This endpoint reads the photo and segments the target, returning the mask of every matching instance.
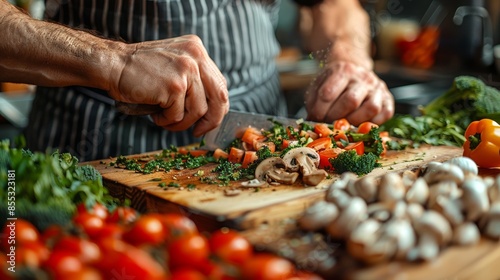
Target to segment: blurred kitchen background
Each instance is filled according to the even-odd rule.
[[[419,115],[417,105],[424,105],[449,88],[454,77],[465,74],[478,77],[491,86],[500,88],[500,47],[494,47],[500,44],[500,0],[359,0],[371,17],[372,54],[375,60],[375,71],[387,84],[396,99],[396,113]],[[301,9],[294,4],[292,0],[282,0],[281,13],[275,33],[283,50],[277,60],[283,91],[286,93],[290,116],[304,117],[303,96],[309,84],[319,70],[318,64],[304,48],[299,33],[307,28],[311,21],[306,9]],[[0,139],[9,138],[13,139],[26,124],[33,94],[34,86],[3,83],[0,89]],[[9,0],[27,11],[35,18],[42,18],[44,9],[43,0]]]

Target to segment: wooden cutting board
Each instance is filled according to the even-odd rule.
[[[168,172],[159,172],[148,175],[110,166],[116,159],[98,161],[90,162],[102,174],[104,183],[112,195],[120,199],[129,199],[134,207],[142,211],[167,212],[182,212],[188,215],[203,228],[211,229],[226,226],[242,230],[253,228],[261,224],[276,224],[287,218],[293,218],[300,214],[314,201],[322,199],[327,188],[339,176],[335,174],[316,187],[306,187],[300,182],[290,186],[283,185],[258,188],[241,188],[241,182],[235,182],[228,186],[218,186],[200,182],[200,178],[195,176],[201,169],[205,174],[209,174],[215,165],[208,165],[198,169],[175,170]],[[408,149],[404,151],[389,151],[380,162],[382,166],[372,171],[368,176],[379,176],[389,172],[398,172],[417,168],[431,161],[443,161],[462,154],[462,148],[443,146],[423,146],[417,149]],[[229,189],[240,189],[239,195],[229,197],[224,193]],[[129,157],[146,159],[160,152],[148,153]],[[173,183],[179,186],[164,189],[158,186],[161,181],[168,185]],[[195,185],[195,189],[188,189],[189,184]]]

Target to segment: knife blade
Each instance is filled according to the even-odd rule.
[[[296,126],[304,120],[261,114],[244,112],[229,110],[218,127],[208,132],[203,136],[200,148],[213,151],[217,148],[227,148],[231,143],[231,142],[237,138],[241,138],[246,129],[251,126],[257,129],[269,129],[273,126],[273,122],[279,122],[285,126]]]
[[[252,113],[230,110],[224,117],[220,125],[214,129],[206,133],[202,139],[200,149],[205,149],[213,151],[217,148],[225,148],[229,146],[234,139],[241,137],[246,128],[250,126],[260,129],[269,129],[273,126],[273,122],[279,122],[285,126],[296,126],[304,120],[254,113]],[[127,103],[116,101],[115,103],[116,109],[125,114],[132,115],[147,115],[157,113],[162,110],[158,105],[136,104]]]

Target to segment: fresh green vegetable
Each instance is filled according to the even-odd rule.
[[[77,158],[68,153],[49,153],[33,152],[20,148],[10,147],[9,140],[2,140],[0,144],[0,201],[12,202],[12,205],[6,203],[0,206],[0,212],[1,216],[24,217],[28,218],[37,217],[36,221],[30,220],[41,227],[47,224],[46,219],[54,219],[55,223],[72,216],[77,204],[84,203],[89,207],[97,202],[110,206],[115,203],[112,197],[108,194],[107,189],[103,186],[100,174],[90,165],[79,166]]]
[[[381,166],[377,161],[379,157],[372,153],[362,154],[364,155],[359,155],[353,150],[349,150],[339,154],[337,157],[329,159],[331,164],[334,170],[337,174],[341,174],[345,172],[352,172],[360,176],[370,173],[374,168]]]
[[[454,80],[450,89],[442,95],[432,101],[423,108],[422,113],[424,115],[437,117],[449,113],[448,117],[452,119],[461,127],[465,129],[471,121],[487,118],[500,122],[500,91],[492,87],[487,85],[479,79],[471,76],[457,76]]]
[[[382,140],[380,136],[380,129],[377,127],[372,127],[368,133],[361,133],[347,132],[347,136],[354,142],[364,141],[364,149],[365,153],[372,153],[379,157],[383,153],[384,149],[384,145]]]
[[[396,115],[380,127],[383,130],[389,131],[390,135],[399,138],[412,140],[414,145],[424,144],[437,145],[451,145],[461,147],[465,141],[463,134],[468,125],[473,121],[488,118],[500,122],[500,91],[487,85],[479,79],[471,76],[458,76],[454,80],[449,90],[448,90],[425,106],[421,107],[421,116],[414,117],[409,115]],[[390,148],[395,145],[389,145]]]

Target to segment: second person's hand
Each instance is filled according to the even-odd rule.
[[[393,96],[389,91],[385,83],[372,71],[348,61],[335,61],[324,66],[319,74],[309,88],[305,98],[305,105],[308,112],[308,119],[313,121],[330,122],[341,118],[345,118],[352,124],[357,125],[364,121],[369,120],[380,125],[394,115],[394,100]]]

